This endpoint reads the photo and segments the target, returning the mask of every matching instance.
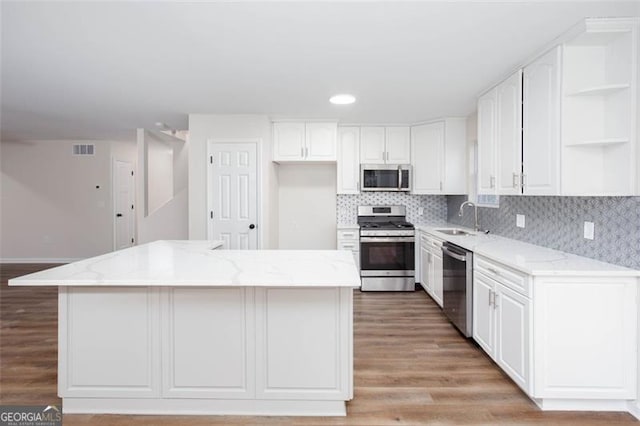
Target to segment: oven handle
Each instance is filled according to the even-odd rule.
[[[442,251],[447,255],[457,260],[464,262],[466,262],[466,256],[455,253],[449,250],[445,247],[442,247]]]
[[[361,237],[360,240],[361,243],[388,242],[415,242],[415,237]]]

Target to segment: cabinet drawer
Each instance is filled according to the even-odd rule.
[[[531,292],[531,285],[529,276],[497,262],[490,261],[485,258],[476,255],[474,258],[474,269],[483,273],[487,276],[511,289],[524,295],[530,298]]]
[[[359,241],[357,240],[340,240],[340,238],[337,242],[337,246],[338,250],[340,250],[359,251]]]
[[[355,241],[359,240],[359,230],[357,229],[352,229],[348,230],[338,230],[337,233],[337,239],[340,240],[355,240]]]

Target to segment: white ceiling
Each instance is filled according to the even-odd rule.
[[[352,123],[411,123],[441,116],[470,114],[475,108],[475,96],[585,16],[640,16],[640,2],[588,1],[489,2],[453,1],[374,2],[348,1],[319,2],[225,1],[210,2],[124,1],[98,2],[2,2],[1,139],[88,139],[133,138],[135,127],[151,127],[160,120],[175,128],[187,128],[189,113],[262,114],[278,117],[333,118]],[[353,93],[359,100],[352,106],[332,106],[327,99],[338,92]]]

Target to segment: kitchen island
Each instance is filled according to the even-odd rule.
[[[222,242],[202,241],[157,241],[10,280],[8,285],[59,286],[58,391],[65,413],[195,414],[294,415],[346,415],[345,402],[353,398],[353,289],[361,284],[351,252],[343,251],[296,251],[274,250],[246,251],[216,250]]]

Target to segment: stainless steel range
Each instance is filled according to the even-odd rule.
[[[361,291],[415,291],[415,230],[413,225],[406,221],[406,206],[358,206],[358,223],[360,227]]]

